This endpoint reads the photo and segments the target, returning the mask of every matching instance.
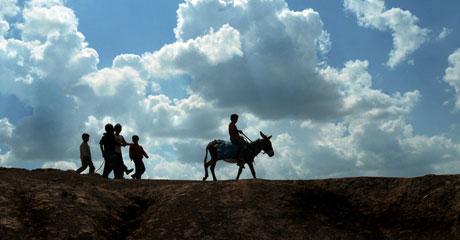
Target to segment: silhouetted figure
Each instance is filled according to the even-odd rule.
[[[89,166],[89,174],[93,174],[95,169],[95,168],[93,164],[91,154],[90,147],[88,144],[88,140],[89,142],[90,135],[86,133],[83,133],[82,135],[82,139],[83,141],[80,146],[80,157],[82,166],[78,169],[75,171],[79,174],[83,171]]]
[[[230,118],[232,120],[229,124],[229,133],[232,144],[235,144],[239,146],[239,153],[237,161],[237,165],[244,168],[244,158],[246,157],[247,151],[247,143],[244,139],[244,138],[239,135],[240,133],[242,134],[244,133],[235,126],[238,121],[239,116],[236,114],[232,114]]]
[[[114,164],[114,172],[115,172],[119,173],[116,175],[121,175],[121,178],[123,178],[123,174],[124,172],[127,174],[131,173],[134,169],[128,169],[124,163],[122,153],[121,147],[123,146],[123,147],[127,145],[132,145],[131,143],[127,143],[124,138],[120,133],[122,131],[122,127],[118,122],[115,126],[115,137],[114,135],[115,141],[118,143],[115,147],[115,152],[117,155],[117,157]]]
[[[115,140],[114,135],[114,129],[112,124],[106,124],[105,127],[105,132],[99,143],[103,157],[105,161],[104,169],[102,175],[104,178],[108,178],[108,176],[112,170],[114,170],[114,165],[117,158],[117,154],[115,152],[115,147],[120,144],[118,144]],[[114,171],[115,176],[115,178],[120,178],[120,177],[118,173]]]
[[[129,155],[132,161],[134,161],[136,170],[134,174],[132,176],[133,179],[141,179],[141,175],[145,172],[145,166],[142,160],[143,156],[147,158],[149,158],[148,154],[145,152],[142,146],[138,144],[139,138],[136,134],[132,138],[133,144],[130,146],[129,151]]]

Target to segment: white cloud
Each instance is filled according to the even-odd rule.
[[[416,176],[436,172],[439,166],[453,164],[460,153],[460,145],[452,142],[450,139],[439,136],[428,137],[420,135],[413,135],[412,126],[405,123],[402,118],[392,120],[370,121],[362,119],[352,121],[348,124],[339,123],[334,125],[325,126],[322,131],[322,140],[318,141],[318,146],[333,152],[337,158],[337,162],[348,163],[348,167],[343,170],[338,169],[336,170],[341,176],[352,175],[404,176]],[[452,173],[459,170],[459,166],[441,173]],[[349,168],[353,163],[355,167]],[[346,171],[353,168],[351,172]]]
[[[1,94],[14,94],[24,103],[33,108],[33,115],[20,121],[14,128],[13,133],[7,144],[11,147],[10,157],[18,160],[55,160],[78,155],[78,150],[67,139],[81,135],[79,128],[87,117],[87,109],[79,109],[77,105],[82,96],[76,97],[73,87],[80,77],[96,69],[97,59],[97,54],[94,50],[87,48],[82,34],[77,31],[77,20],[72,10],[64,7],[60,1],[31,1],[26,3],[22,12],[23,22],[12,24],[22,30],[21,40],[13,38],[5,39],[4,45],[0,49],[0,76],[2,83]],[[22,22],[22,17],[17,19]]]
[[[56,161],[54,162],[45,162],[42,167],[43,168],[51,168],[65,170],[75,170],[77,169],[77,165],[73,162],[65,161]]]
[[[0,19],[6,16],[6,17],[10,17],[15,16],[19,13],[20,10],[18,6],[17,5],[17,0],[4,0],[0,1]]]
[[[60,35],[62,34],[77,33],[77,29],[78,21],[73,11],[69,8],[62,5],[61,1],[51,1],[33,0],[26,3],[26,6],[23,11],[24,23],[19,25],[19,28],[23,31],[22,36],[25,41],[29,41],[38,40],[44,43],[48,37],[56,34]]]
[[[417,90],[405,93],[402,95],[398,92],[391,96],[384,93],[379,90],[375,90],[371,88],[372,83],[372,79],[370,75],[366,70],[368,63],[367,61],[360,61],[350,61],[346,63],[344,68],[340,70],[328,67],[320,71],[323,76],[331,81],[336,81],[341,88],[344,99],[343,109],[342,110],[344,115],[348,115],[348,118],[355,118],[357,114],[372,118],[385,118],[391,116],[399,115],[408,113],[417,102],[420,96],[419,92]]]
[[[195,39],[189,39],[186,41],[178,41],[172,44],[166,45],[158,51],[151,54],[146,54],[145,59],[150,71],[151,75],[155,77],[166,77],[172,74],[181,74],[187,69],[201,67],[206,64],[213,65],[230,60],[234,57],[242,56],[240,36],[239,32],[229,25],[227,24],[221,26],[216,33],[212,27],[208,28],[209,33],[203,36],[199,36]]]
[[[130,67],[124,67],[122,68],[105,68],[100,71],[91,73],[82,77],[82,82],[88,84],[94,91],[98,96],[112,96],[116,94],[118,88],[134,88],[131,90],[127,90],[141,96],[145,95],[147,82],[139,76],[138,72]]]
[[[0,20],[0,38],[1,36],[0,40],[2,40],[3,36],[8,32],[10,28],[8,22],[1,19]]]
[[[87,121],[84,123],[85,127],[85,131],[86,133],[90,133],[90,135],[97,135],[102,136],[105,131],[104,129],[106,124],[110,123],[113,125],[117,123],[115,123],[116,121],[115,120],[108,116],[106,116],[100,120],[95,117],[96,116],[90,115],[92,116],[89,116]]]
[[[453,31],[453,30],[449,28],[443,27],[442,31],[440,33],[437,38],[439,40],[441,40],[445,38],[450,35]]]
[[[457,112],[460,108],[460,49],[458,49],[452,53],[448,58],[449,66],[445,71],[444,80],[446,82],[455,89],[457,102],[456,100],[455,110],[456,108]]]
[[[0,143],[4,143],[10,138],[11,138],[14,128],[14,127],[9,121],[7,118],[4,118],[0,119]]]
[[[264,155],[259,159],[255,163],[263,169],[261,173],[264,176],[272,176],[277,179],[295,179],[301,176],[309,176],[311,166],[306,166],[305,162],[307,157],[305,150],[301,149],[291,148],[296,145],[296,138],[286,133],[281,134],[276,136],[272,141],[273,146],[277,146],[274,149],[276,156],[271,158]]]
[[[420,28],[416,23],[418,22],[418,18],[410,12],[402,10],[398,8],[386,9],[383,1],[379,0],[344,0],[344,8],[354,13],[358,19],[358,24],[361,26],[371,28],[375,28],[381,31],[391,31],[393,38],[393,49],[391,50],[387,64],[391,69],[407,59],[407,57],[420,47],[423,43],[427,41],[430,30],[425,28]]]
[[[146,178],[159,179],[200,179],[204,174],[196,168],[198,167],[188,164],[175,161],[167,161],[160,156],[156,156],[154,155],[148,159],[144,159],[144,163],[149,170],[146,173]]]
[[[374,106],[366,106],[378,112],[380,107],[386,108],[399,97],[394,98],[374,90],[370,89],[370,75],[365,86],[359,82],[336,81],[335,76],[327,76],[326,70],[317,67],[320,63],[318,56],[327,51],[330,42],[318,13],[310,9],[297,12],[289,10],[284,1],[256,1],[235,3],[219,1],[188,1],[180,6],[178,13],[178,25],[175,31],[178,41],[152,54],[145,54],[144,57],[151,73],[159,77],[169,74],[189,74],[192,78],[191,91],[202,96],[207,101],[213,101],[217,107],[234,108],[250,112],[267,119],[293,118],[298,119],[306,118],[317,121],[330,120],[367,109],[358,109],[365,104],[350,104],[358,91],[370,98],[372,94],[378,93],[379,98],[373,96]],[[184,43],[193,42],[197,49],[203,48],[200,40],[211,36],[208,29],[230,28],[237,33],[241,42],[237,57],[228,58],[219,63],[207,61],[195,53],[184,47]],[[346,64],[344,70],[353,68],[358,74],[369,75],[366,71],[367,61]],[[219,16],[211,21],[217,11]],[[362,102],[369,99],[362,95]],[[345,112],[343,105],[348,105]]]
[[[11,151],[9,151],[5,153],[4,154],[2,150],[0,156],[0,163],[2,167],[12,167],[14,163],[14,159],[11,156]]]

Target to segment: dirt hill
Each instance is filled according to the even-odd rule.
[[[0,239],[322,239],[460,239],[460,175],[427,176],[415,178],[371,178],[367,177],[303,181],[291,181],[249,180],[212,182],[161,180],[107,180],[97,175],[79,175],[74,172],[47,169],[35,170],[12,169],[0,168]]]

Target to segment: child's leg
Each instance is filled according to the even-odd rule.
[[[76,170],[76,173],[80,174],[82,172],[86,169],[88,165],[87,161],[84,160],[86,159],[83,159],[81,160],[82,166]]]
[[[128,169],[126,165],[124,163],[122,155],[120,153],[120,163],[121,171],[122,171],[127,174],[131,173],[134,170],[132,169]]]
[[[133,178],[136,179],[140,178],[139,177],[139,169],[140,171],[139,166],[139,159],[135,158],[133,159],[135,166],[135,173],[133,174]]]
[[[89,159],[88,164],[89,162],[88,166],[89,164],[89,174],[93,174],[95,172],[95,168],[93,163],[91,159]]]
[[[139,170],[138,179],[141,179],[141,175],[145,172],[145,166],[142,160],[143,159],[139,159]]]
[[[116,179],[122,179],[124,174],[125,168],[126,167],[123,162],[121,154],[117,154],[115,155],[114,168],[114,174]]]
[[[105,178],[108,178],[109,175],[112,171],[114,167],[114,160],[113,156],[108,154],[106,158],[105,157],[105,162],[104,166],[103,175],[101,175]]]

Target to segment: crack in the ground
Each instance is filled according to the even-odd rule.
[[[153,205],[153,200],[140,197],[141,196],[133,196],[128,198],[135,204],[124,207],[121,213],[120,217],[123,221],[118,230],[118,235],[115,239],[126,239],[140,227],[144,219],[144,215],[148,208]]]

